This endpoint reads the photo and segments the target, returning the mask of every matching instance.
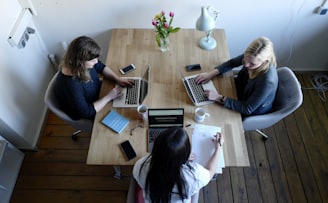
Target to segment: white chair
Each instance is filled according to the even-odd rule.
[[[263,136],[263,140],[267,140],[268,136],[258,129],[264,129],[272,126],[295,111],[303,102],[303,95],[301,89],[300,83],[295,75],[292,70],[287,67],[282,67],[277,69],[278,77],[278,87],[272,111],[266,114],[262,115],[256,115],[243,118],[243,126],[245,131],[255,130]]]
[[[49,109],[60,118],[68,124],[75,128],[78,131],[75,131],[72,135],[72,139],[75,140],[79,137],[77,135],[82,131],[91,134],[93,125],[93,121],[92,120],[84,119],[75,120],[71,119],[68,115],[59,108],[59,105],[56,99],[55,94],[53,89],[56,81],[56,77],[58,73],[56,73],[49,83],[45,95],[44,100]]]

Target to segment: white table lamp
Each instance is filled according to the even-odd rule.
[[[208,7],[202,7],[201,10],[201,16],[197,19],[196,24],[196,29],[200,31],[204,31],[206,32],[206,36],[202,37],[199,41],[199,46],[204,49],[207,50],[211,50],[215,48],[217,43],[216,44],[216,40],[212,37],[211,36],[212,30],[214,29],[215,25],[216,18],[218,17],[219,12],[210,6],[206,6]],[[214,17],[210,15],[209,14],[210,11]]]

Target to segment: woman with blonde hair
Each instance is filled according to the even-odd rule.
[[[255,115],[267,113],[271,110],[274,101],[278,83],[278,78],[276,68],[277,64],[273,44],[270,39],[263,37],[259,37],[250,44],[242,55],[236,57],[229,60],[218,66],[212,71],[206,74],[198,76],[195,81],[198,83],[206,83],[214,77],[222,74],[233,69],[234,67],[242,66],[235,81],[238,99],[229,98],[213,91],[205,90],[205,94],[209,99],[217,102],[227,108],[240,112],[243,117],[251,115]]]

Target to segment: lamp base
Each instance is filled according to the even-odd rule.
[[[199,46],[204,49],[207,50],[212,50],[216,47],[216,43],[217,44],[215,39],[211,37],[206,37],[206,36],[202,38],[199,41]]]

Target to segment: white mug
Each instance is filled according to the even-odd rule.
[[[206,109],[200,108],[196,108],[195,112],[195,116],[194,118],[196,122],[202,122],[206,119],[205,118],[210,116],[211,115],[204,110]]]
[[[148,118],[147,114],[148,108],[146,105],[141,105],[137,107],[138,117],[144,121],[147,121],[147,116]]]

